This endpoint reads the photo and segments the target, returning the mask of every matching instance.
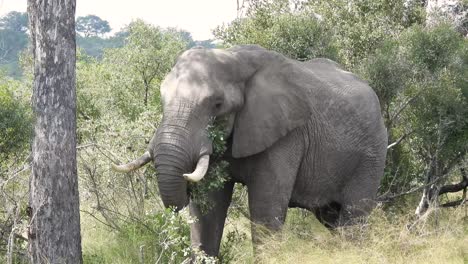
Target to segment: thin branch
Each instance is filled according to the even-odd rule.
[[[103,146],[96,144],[98,143],[91,143],[87,144],[78,146],[77,147],[78,150],[90,147],[95,147],[103,155],[107,158],[113,162],[117,162],[120,163],[121,161],[121,159],[115,154],[106,148],[102,147]],[[104,151],[106,152],[108,153],[104,153]],[[113,157],[110,157],[111,156]]]
[[[380,202],[389,202],[395,199],[396,198],[410,194],[421,190],[435,183],[448,176],[450,174],[448,173],[443,175],[425,184],[414,188],[404,192],[392,195],[386,196],[388,195],[382,195],[378,197],[377,196],[377,201]]]
[[[411,131],[407,133],[406,133],[397,140],[396,141],[392,143],[387,146],[387,150],[390,149],[399,144],[408,136],[414,132],[415,131]]]
[[[439,206],[446,208],[451,207],[456,207],[464,204],[467,203],[468,200],[466,199],[460,199],[460,200],[449,202],[446,203]]]
[[[115,229],[115,227],[103,221],[97,217],[92,213],[86,210],[81,209],[80,211],[87,214],[93,218],[97,221],[106,226],[112,229]]]
[[[423,90],[421,89],[417,94],[412,97],[402,104],[402,105],[389,119],[389,124],[390,124],[394,123],[395,119],[399,118],[398,117],[404,109],[405,109],[421,95]]]

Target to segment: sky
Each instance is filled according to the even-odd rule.
[[[217,26],[231,21],[236,18],[237,12],[237,0],[125,0],[76,0],[77,4],[76,11],[76,16],[85,16],[91,14],[99,16],[102,20],[107,20],[114,32],[118,31],[124,26],[133,20],[140,18],[147,22],[160,27],[174,27],[185,30],[190,32],[195,40],[203,40],[213,38],[211,31]],[[27,0],[0,0],[0,17],[11,11],[15,11],[26,12],[27,6]]]

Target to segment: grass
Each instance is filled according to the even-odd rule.
[[[289,210],[287,220],[281,235],[274,236],[259,249],[254,259],[250,235],[250,222],[244,217],[228,218],[223,241],[228,263],[385,263],[468,263],[468,209],[466,205],[456,209],[442,209],[433,211],[423,220],[415,222],[413,215],[392,212],[378,208],[373,211],[366,224],[343,228],[331,232],[320,224],[311,213],[295,209]],[[125,241],[115,233],[98,223],[93,219],[83,215],[82,220],[83,249],[85,263],[139,263],[139,248],[141,243],[136,239]],[[230,240],[226,237],[231,232]]]
[[[292,214],[281,237],[272,239],[261,251],[256,262],[263,263],[390,263],[468,263],[468,226],[467,207],[456,209],[445,209],[432,212],[426,220],[415,222],[409,215],[389,215],[380,209],[376,209],[370,217],[367,224],[338,229],[332,234],[328,231],[316,226],[304,230],[308,222],[314,222],[313,216],[298,217],[297,213]],[[254,262],[246,259],[238,261],[238,263]]]
[[[81,214],[81,224],[82,246],[84,263],[114,263],[118,264],[122,263],[132,263],[133,258],[129,258],[130,252],[126,252],[128,248],[118,243],[117,234],[110,229],[89,216],[85,214]]]

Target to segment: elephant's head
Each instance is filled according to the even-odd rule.
[[[200,181],[206,173],[212,148],[206,129],[212,117],[224,117],[228,119],[226,130],[232,138],[232,157],[237,158],[246,157],[263,151],[291,130],[303,124],[310,117],[309,94],[298,82],[304,82],[299,72],[303,70],[290,60],[277,53],[268,51],[258,46],[242,46],[226,50],[215,50],[195,48],[184,52],[161,85],[161,95],[163,107],[163,119],[148,147],[148,152],[138,159],[126,165],[116,166],[116,170],[127,171],[136,169],[152,160],[158,173],[158,185],[165,206],[174,206],[179,209],[188,204],[187,181]]]

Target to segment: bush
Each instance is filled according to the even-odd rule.
[[[327,57],[332,59],[336,59],[336,51],[333,42],[331,28],[321,21],[312,13],[304,11],[297,13],[290,10],[287,1],[277,0],[272,4],[267,1],[259,1],[248,10],[247,18],[240,18],[227,25],[218,27],[214,32],[215,36],[224,41],[226,45],[253,44],[257,44],[265,48],[279,52],[289,57],[300,60],[306,60],[318,57]]]
[[[190,229],[186,219],[169,209],[157,213],[148,215],[139,222],[131,222],[123,226],[118,235],[118,239],[120,239],[122,244],[129,243],[133,253],[144,252],[145,262],[152,263],[180,263],[189,258],[191,254],[190,243]]]
[[[29,106],[24,103],[15,97],[10,87],[14,85],[13,81],[7,81],[0,78],[0,169],[3,162],[25,150],[29,144],[32,130],[32,120]]]

